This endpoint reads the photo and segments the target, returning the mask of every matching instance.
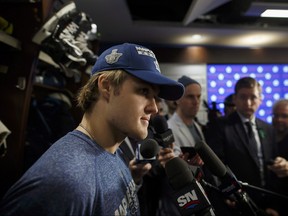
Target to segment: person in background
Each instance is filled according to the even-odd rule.
[[[277,176],[281,178],[284,177],[288,177],[288,161],[287,163],[288,157],[288,100],[286,99],[281,99],[274,103],[272,110],[273,111],[272,122],[274,128],[276,133],[276,138],[278,150],[279,153],[274,162],[269,168],[274,171],[277,175]],[[287,183],[287,188],[286,193],[288,196],[288,180]]]
[[[216,154],[232,171],[238,180],[245,182],[251,185],[275,191],[275,183],[272,172],[267,169],[266,163],[270,158],[275,158],[277,151],[273,129],[271,125],[256,117],[256,113],[262,101],[262,88],[255,78],[247,77],[243,77],[236,82],[233,100],[237,110],[226,117],[220,118],[212,125],[210,125],[206,139],[208,144]],[[275,210],[270,208],[273,204],[273,196],[272,198],[261,192],[246,188],[247,192],[260,209],[267,209],[267,211],[273,211]],[[242,209],[235,209],[237,211]]]
[[[172,131],[174,136],[175,141],[174,150],[176,156],[179,156],[182,152],[180,147],[194,147],[196,143],[202,140],[205,140],[201,127],[195,120],[197,114],[199,110],[201,102],[201,87],[200,83],[193,79],[185,75],[178,79],[178,82],[182,83],[185,88],[184,95],[180,99],[176,101],[177,106],[176,110],[172,116],[167,122],[169,127]],[[190,161],[193,165],[195,161],[197,165],[201,160],[199,156],[195,157],[192,162],[188,157],[190,155],[185,155],[185,160],[190,163]]]
[[[199,179],[204,179],[208,182],[214,182],[214,178],[211,173],[207,168],[199,155],[192,156],[187,153],[182,152],[181,147],[195,147],[196,143],[201,142],[206,142],[206,138],[202,129],[203,127],[197,122],[196,117],[200,109],[202,92],[202,88],[199,82],[189,77],[184,75],[178,79],[178,82],[182,83],[185,88],[184,95],[180,99],[176,101],[177,105],[176,110],[172,116],[168,121],[168,124],[172,131],[175,139],[174,150],[175,154],[182,158],[189,164],[192,171],[195,177],[198,178],[198,172],[202,177]],[[214,208],[218,213],[220,215],[226,215],[227,210],[225,205],[221,201],[219,195],[212,190],[203,186],[208,197]]]
[[[160,115],[165,116],[166,114],[166,106],[165,101],[161,98],[157,97],[155,98],[158,110],[157,116],[158,115]]]
[[[233,94],[228,95],[226,98],[225,96],[224,103],[224,116],[226,116],[230,114],[236,110],[236,107],[233,101]]]
[[[177,105],[176,101],[165,100],[165,102],[167,106],[167,114],[165,116],[166,119],[168,120],[174,113],[176,111]]]
[[[123,157],[123,153],[119,146],[127,136],[140,140],[147,137],[150,117],[157,112],[155,97],[158,96],[165,99],[176,100],[182,96],[184,89],[183,85],[161,75],[157,60],[153,52],[147,48],[136,44],[125,43],[108,48],[100,55],[92,70],[92,76],[80,91],[78,97],[78,104],[84,111],[83,117],[78,127],[54,143],[9,190],[0,203],[0,215],[104,215],[140,215],[139,204],[136,193],[137,189],[142,178],[151,168],[151,164],[138,164],[133,160],[129,162],[129,168]]]
[[[184,154],[181,149],[181,147],[194,147],[196,142],[204,139],[204,136],[201,130],[201,128],[195,120],[195,118],[199,109],[201,98],[201,87],[199,83],[195,80],[187,76],[183,76],[177,80],[182,83],[185,88],[184,95],[180,99],[175,101],[177,105],[173,115],[169,118],[167,122],[169,127],[172,131],[175,140],[174,143],[174,150],[175,156],[178,156],[187,162],[191,166],[191,171],[196,171],[197,167],[203,165],[203,162],[198,154],[191,156],[187,152]],[[174,203],[173,191],[168,182],[167,179],[163,179],[162,184],[162,194],[159,209],[159,216],[176,216],[180,215],[179,211]]]
[[[280,99],[273,104],[272,111],[272,124],[275,130],[276,134],[276,138],[278,151],[278,155],[275,159],[271,161],[271,165],[267,167],[274,172],[278,176],[279,184],[279,193],[284,194],[282,195],[288,196],[288,139],[288,99]],[[281,215],[288,215],[288,211],[286,205],[288,199],[282,199],[278,202],[281,202],[282,209],[281,210]]]

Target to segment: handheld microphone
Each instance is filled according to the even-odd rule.
[[[242,190],[241,184],[237,179],[231,170],[223,164],[223,163],[217,156],[211,148],[205,143],[205,142],[201,141],[195,144],[195,148],[198,153],[201,157],[207,167],[211,172],[213,174],[219,178],[221,182],[219,189],[224,195],[228,196],[232,195],[238,202],[238,206],[243,215],[248,216],[252,216],[259,215],[267,216],[267,214],[254,203],[246,192]]]
[[[154,138],[159,144],[161,146],[164,148],[169,147],[175,140],[171,129],[168,128],[168,125],[166,120],[164,116],[158,115],[156,115],[151,121],[151,125],[152,125],[156,133],[154,133]]]
[[[199,182],[197,182],[187,164],[184,160],[178,157],[175,157],[166,163],[165,170],[170,184],[173,190],[174,190],[173,197],[175,197],[175,202],[178,209],[182,216],[200,215],[211,216],[215,216],[210,202],[205,194],[205,192]]]
[[[157,142],[153,139],[144,139],[144,140],[137,144],[136,152],[135,153],[136,159],[136,163],[143,163],[152,162],[156,160],[156,155],[157,155],[159,151],[159,147]]]
[[[198,153],[204,162],[207,167],[211,172],[211,173],[220,178],[221,182],[221,184],[218,188],[222,191],[221,192],[228,196],[239,190],[241,187],[240,183],[238,181],[230,169],[226,167],[223,163],[210,147],[205,143],[205,142],[201,141],[196,143],[195,148],[195,149]]]

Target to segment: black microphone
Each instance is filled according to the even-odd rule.
[[[221,182],[221,184],[218,188],[222,191],[221,192],[228,196],[239,190],[241,187],[240,183],[238,181],[230,169],[226,167],[223,163],[210,147],[204,142],[200,141],[201,142],[197,142],[195,146],[195,150],[196,150],[207,167],[211,172],[211,173],[220,178]]]
[[[187,163],[182,159],[177,156],[166,163],[165,170],[170,184],[173,190],[174,190],[173,197],[175,197],[175,202],[178,209],[182,216],[189,216],[193,215],[206,216],[215,216],[210,202],[205,194],[205,192],[200,183],[196,181]]]
[[[159,146],[157,142],[153,139],[148,138],[150,139],[145,139],[139,143],[138,142],[135,154],[136,158],[136,163],[143,163],[152,162],[156,160],[156,157],[159,151]]]
[[[151,119],[151,126],[154,128],[155,132],[153,137],[159,144],[161,146],[164,148],[169,147],[175,140],[171,129],[168,128],[167,120],[166,120],[164,116],[160,115],[157,115]]]
[[[254,203],[246,192],[242,190],[242,186],[233,173],[230,169],[223,164],[223,163],[209,146],[205,142],[201,141],[195,144],[195,148],[207,167],[211,172],[213,174],[219,178],[221,182],[219,189],[225,196],[232,196],[237,202],[237,207],[239,208],[243,215],[248,216],[252,216],[259,215],[267,216],[267,214]]]

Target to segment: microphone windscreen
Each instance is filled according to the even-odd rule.
[[[187,163],[182,159],[178,157],[175,157],[167,162],[165,166],[165,170],[170,184],[173,189],[175,190],[179,190],[192,183],[194,178],[192,172],[189,168]]]
[[[158,115],[154,116],[152,120],[150,121],[152,121],[152,125],[157,133],[161,134],[167,131],[168,130],[168,126],[167,121],[165,117],[161,115]]]
[[[227,170],[226,166],[223,163],[210,147],[204,142],[202,141],[198,142],[197,142],[195,146],[195,149],[202,159],[207,167],[211,172],[213,174],[218,177],[222,177],[226,174]]]
[[[158,154],[159,150],[159,146],[157,142],[153,139],[146,139],[142,141],[140,147],[140,151],[141,155],[145,158],[152,158],[156,156]]]

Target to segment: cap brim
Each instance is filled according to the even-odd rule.
[[[184,86],[180,83],[164,76],[159,73],[159,74],[148,72],[145,70],[140,70],[134,71],[136,70],[125,69],[126,72],[142,80],[152,84],[158,85],[160,89],[158,96],[166,100],[177,100],[183,96],[184,92]]]

